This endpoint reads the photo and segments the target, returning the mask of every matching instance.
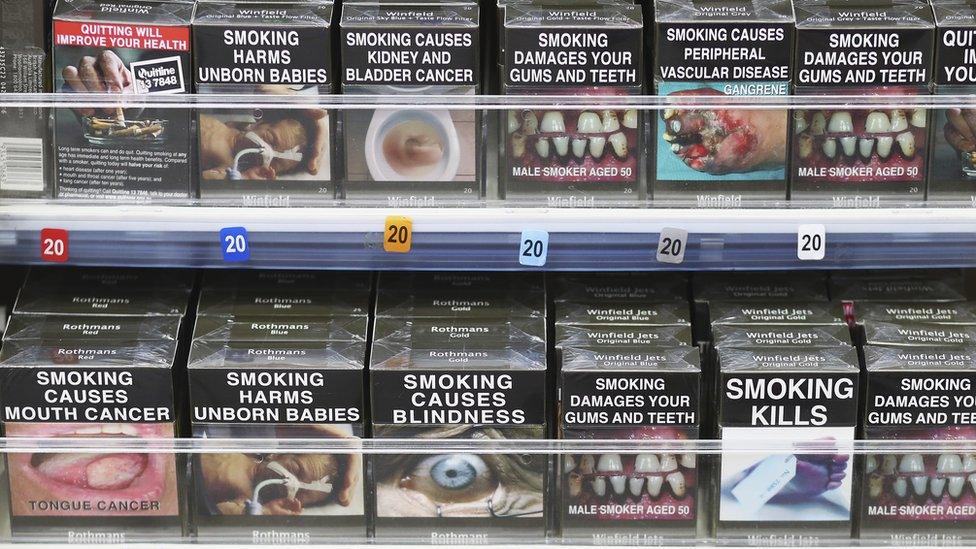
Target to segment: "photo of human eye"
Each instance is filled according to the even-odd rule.
[[[376,484],[377,515],[382,517],[542,517],[546,457],[537,455],[511,454],[478,454],[459,452],[447,454],[383,455],[375,457],[373,468]],[[413,438],[485,438],[498,439],[539,437],[534,428],[500,429],[466,426],[409,430]],[[403,428],[384,428],[383,437],[406,436]]]
[[[473,454],[442,454],[423,458],[402,477],[399,483],[401,488],[416,491],[427,495],[433,500],[450,503],[462,503],[483,499],[491,494],[497,486],[497,480],[488,465],[480,456]]]

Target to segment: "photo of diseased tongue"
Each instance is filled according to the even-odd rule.
[[[126,452],[88,453],[35,453],[8,454],[12,512],[18,516],[171,516],[178,513],[175,457],[171,454]],[[39,424],[7,423],[8,437],[77,438],[168,438],[173,436],[171,424]]]
[[[100,490],[112,490],[126,488],[132,484],[146,469],[148,462],[147,456],[143,454],[70,454],[34,454],[31,464],[41,475],[60,483],[85,488]]]
[[[662,138],[671,145],[671,149],[688,167],[707,174],[722,175],[733,173],[744,173],[785,167],[787,135],[784,111],[775,110],[723,109],[667,109],[662,112],[665,128]],[[724,96],[721,91],[708,87],[674,92],[670,96]]]

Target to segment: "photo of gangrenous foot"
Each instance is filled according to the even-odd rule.
[[[787,122],[785,112],[781,110],[752,110],[743,108],[687,109],[664,109],[660,115],[663,121],[660,138],[673,154],[690,169],[704,174],[715,175],[741,174],[785,168],[787,145]],[[672,92],[669,96],[725,96],[723,92],[710,87]]]

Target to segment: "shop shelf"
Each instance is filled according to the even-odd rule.
[[[216,544],[250,542],[256,531],[276,529],[268,523],[255,527],[246,516],[237,517],[238,528],[204,535],[201,529],[211,515],[200,506],[199,481],[204,470],[200,457],[223,455],[262,456],[269,461],[285,461],[290,457],[355,456],[368,466],[363,482],[366,498],[353,501],[356,511],[361,504],[364,517],[351,528],[331,529],[327,526],[335,516],[317,516],[322,523],[296,521],[292,531],[311,531],[313,545],[352,546],[400,546],[413,544],[462,545],[469,542],[430,535],[430,530],[450,531],[459,525],[447,515],[415,519],[408,527],[383,527],[384,517],[375,517],[374,504],[377,488],[401,473],[390,465],[419,462],[438,456],[475,461],[489,468],[507,460],[533,464],[532,473],[548,479],[524,498],[534,507],[528,518],[491,516],[478,508],[468,507],[467,526],[482,527],[489,534],[477,544],[512,546],[554,544],[597,546],[606,544],[608,531],[570,529],[561,511],[571,498],[562,467],[575,467],[583,455],[615,454],[629,460],[636,454],[677,455],[687,486],[683,496],[671,498],[672,488],[665,486],[663,493],[670,500],[693,506],[697,519],[679,528],[660,520],[647,520],[617,544],[672,546],[882,546],[886,545],[969,546],[976,531],[969,517],[935,521],[930,517],[909,521],[879,518],[868,521],[863,518],[874,499],[890,500],[890,479],[884,480],[885,495],[872,491],[869,483],[883,475],[889,460],[921,459],[934,464],[942,454],[968,459],[976,452],[976,440],[822,441],[782,439],[774,441],[648,440],[363,439],[277,439],[180,439],[176,440],[56,438],[0,438],[6,465],[2,484],[0,544],[64,541],[69,528],[85,533],[74,541],[80,544],[106,542],[92,533],[115,534],[125,531],[125,544]],[[170,529],[139,533],[139,519],[129,519],[124,529],[103,519],[81,526],[55,526],[71,520],[66,512],[40,529],[24,529],[23,500],[53,496],[33,478],[23,474],[25,463],[41,463],[50,456],[67,454],[78,456],[144,456],[179,465],[175,477],[166,481],[177,483],[181,513]],[[850,458],[839,493],[828,494],[828,502],[817,502],[817,493],[790,522],[774,518],[788,506],[773,498],[757,516],[774,517],[768,522],[730,529],[719,510],[729,505],[730,474],[721,475],[722,468],[793,457],[810,462],[837,456]],[[846,513],[848,504],[853,521],[834,521],[817,532],[804,530],[817,524],[808,520],[819,512]],[[903,502],[941,501],[945,505],[966,506],[973,489],[967,481],[961,496],[903,498]],[[762,527],[778,526],[776,534],[762,531]],[[13,531],[5,522],[17,505],[13,515]],[[505,482],[495,475],[490,482]]]
[[[41,231],[48,228],[65,229],[69,237],[68,262],[72,265],[289,268],[294,269],[423,269],[502,270],[526,269],[518,263],[521,231],[546,230],[550,236],[546,270],[766,269],[841,269],[903,267],[976,267],[976,208],[920,208],[851,210],[782,208],[737,210],[637,209],[449,208],[443,209],[311,208],[274,209],[154,206],[107,206],[9,200],[0,205],[0,262],[11,264],[41,264]],[[383,246],[385,220],[392,215],[412,218],[414,234],[410,253],[387,253]],[[817,262],[797,259],[797,236],[800,225],[823,224],[826,236],[825,257]],[[246,227],[252,254],[246,263],[225,263],[219,232],[224,227]],[[663,229],[679,228],[689,232],[682,264],[657,262],[655,252]]]
[[[482,192],[434,201],[439,207],[417,208],[413,198],[426,196],[424,189],[411,187],[395,200],[387,193],[318,199],[289,208],[238,207],[234,204],[194,198],[147,202],[135,196],[96,200],[54,198],[51,189],[26,198],[23,192],[9,192],[9,184],[18,187],[17,173],[0,172],[0,263],[37,264],[53,258],[41,254],[41,230],[58,228],[68,232],[68,249],[56,259],[75,265],[220,267],[227,265],[218,232],[227,227],[245,227],[249,237],[250,259],[232,265],[261,268],[348,269],[463,269],[508,270],[529,268],[555,270],[763,269],[804,268],[831,269],[902,267],[956,267],[976,265],[976,192],[969,199],[958,193],[950,200],[930,192],[929,201],[896,199],[879,207],[830,208],[831,202],[772,200],[744,208],[696,209],[683,204],[632,197],[605,200],[599,208],[552,208],[546,201],[505,194],[498,175],[499,121],[510,111],[562,109],[569,111],[635,110],[644,115],[638,130],[649,144],[655,118],[668,109],[702,110],[735,109],[756,111],[919,109],[936,113],[946,109],[976,108],[976,95],[785,96],[741,97],[717,96],[660,96],[589,97],[545,96],[287,96],[219,95],[151,96],[90,94],[5,94],[0,97],[0,110],[20,113],[24,120],[47,122],[71,109],[88,108],[101,112],[155,110],[201,113],[326,110],[339,119],[357,111],[437,109],[478,112],[483,152],[475,182]],[[388,253],[383,245],[386,218],[392,215],[409,217],[415,230],[409,253]],[[546,230],[551,238],[544,266],[526,267],[518,261],[522,231]],[[827,240],[823,260],[797,259],[798,230],[805,225],[823,225]],[[688,231],[682,261],[660,262],[656,252],[665,228]],[[340,189],[345,183],[340,161],[333,166],[333,181]],[[641,165],[653,194],[650,153]],[[337,129],[332,146],[339,148],[343,138]],[[114,148],[103,145],[92,150],[106,153]],[[187,181],[186,188],[196,189],[199,181]]]

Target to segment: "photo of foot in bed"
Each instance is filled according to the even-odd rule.
[[[661,120],[658,144],[659,173],[663,179],[676,180],[701,179],[740,179],[759,180],[780,179],[784,178],[787,150],[787,115],[785,110],[757,110],[726,108],[671,108],[660,111]],[[703,84],[698,88],[677,90],[666,94],[671,97],[708,96],[720,97],[728,95],[721,90]]]
[[[201,453],[195,463],[198,488],[202,512],[211,515],[290,516],[305,515],[361,515],[363,511],[363,476],[362,457],[358,454],[316,454],[283,452],[262,454],[250,453]],[[212,437],[261,438],[345,438],[352,437],[351,427],[335,425],[313,425],[305,427],[285,426],[231,427],[232,433],[224,432],[228,427],[207,429],[207,435]]]
[[[768,454],[730,453],[722,456],[721,495],[721,519],[745,521],[815,521],[848,520],[850,513],[852,479],[850,454],[829,449],[839,437],[825,434],[797,444],[793,454]]]

